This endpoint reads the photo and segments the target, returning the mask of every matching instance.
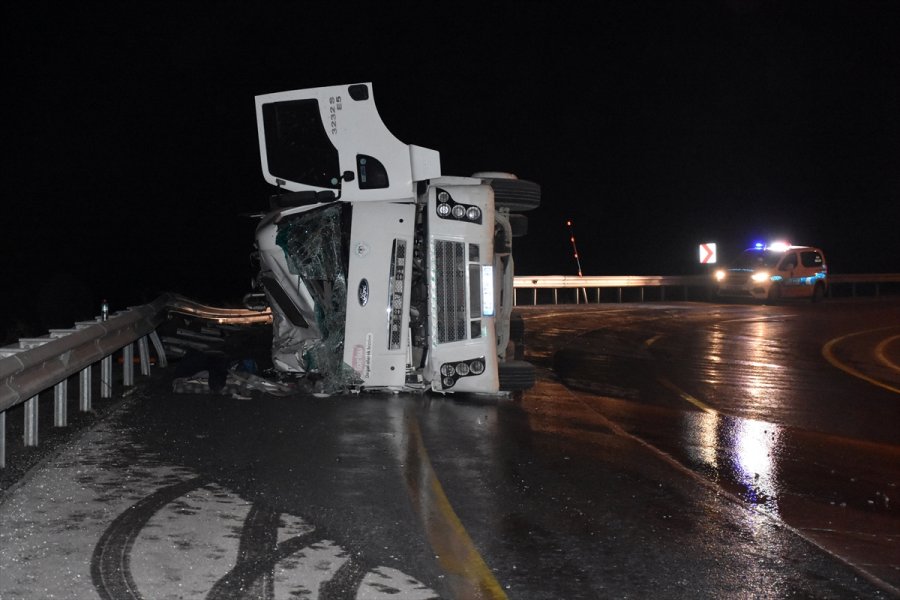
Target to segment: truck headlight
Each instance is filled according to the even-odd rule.
[[[755,282],[760,283],[765,281],[769,279],[769,273],[766,271],[760,271],[752,274],[751,279]]]
[[[440,366],[441,382],[444,389],[448,389],[454,386],[458,380],[465,377],[481,375],[485,370],[485,359],[483,356],[477,358],[449,363],[445,363]]]
[[[722,281],[726,278],[726,271],[720,269],[716,271],[714,275],[716,280],[717,281],[721,282]]]
[[[442,202],[437,205],[437,212],[439,216],[445,218],[449,216],[451,212],[451,205]]]
[[[466,212],[466,218],[471,221],[477,221],[481,216],[481,211],[478,207],[474,206],[470,206]]]

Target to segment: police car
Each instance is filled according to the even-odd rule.
[[[716,271],[715,276],[717,294],[722,297],[739,297],[763,300],[774,303],[784,298],[809,298],[814,302],[820,301],[827,292],[827,268],[824,255],[821,249],[809,246],[796,246],[781,242],[768,245],[757,244],[741,253],[727,268]]]

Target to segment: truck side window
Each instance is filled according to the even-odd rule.
[[[381,161],[371,156],[359,154],[357,157],[357,169],[360,189],[376,189],[389,187],[389,180],[387,171]]]
[[[277,102],[262,105],[268,168],[273,176],[302,184],[337,190],[340,186],[341,176],[337,150],[328,138],[320,116],[318,103],[315,99]]]

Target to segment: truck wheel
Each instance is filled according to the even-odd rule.
[[[518,391],[530,389],[535,385],[535,373],[533,365],[524,361],[513,360],[502,362],[498,364],[499,385],[501,391]]]
[[[824,298],[825,294],[825,289],[823,284],[817,283],[814,288],[811,300],[813,303],[817,303],[821,302]]]
[[[521,315],[517,313],[514,313],[510,315],[509,330],[510,339],[517,342],[524,341],[525,331],[525,325],[524,320]]]
[[[528,231],[528,217],[517,213],[511,213],[509,217],[513,238],[521,237],[526,235]]]
[[[533,182],[516,179],[490,179],[488,181],[494,192],[495,206],[501,208],[507,208],[511,211],[517,211],[522,212],[534,209],[540,205],[541,193],[540,185]]]

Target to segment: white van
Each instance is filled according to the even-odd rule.
[[[256,97],[256,107],[262,170],[267,181],[280,189],[255,231],[260,268],[258,281],[274,314],[273,362],[280,371],[323,377],[330,388],[486,392],[531,388],[535,374],[530,364],[506,359],[513,294],[512,240],[526,229],[526,216],[519,214],[540,205],[540,186],[508,174],[487,172],[467,177],[442,176],[438,151],[402,143],[387,130],[376,109],[370,83],[290,91]]]
[[[814,302],[822,301],[827,291],[827,268],[822,250],[808,246],[793,246],[782,242],[766,246],[760,244],[743,252],[727,268],[716,271],[715,276],[718,296],[742,297],[766,300],[773,303],[785,298],[809,298]]]

